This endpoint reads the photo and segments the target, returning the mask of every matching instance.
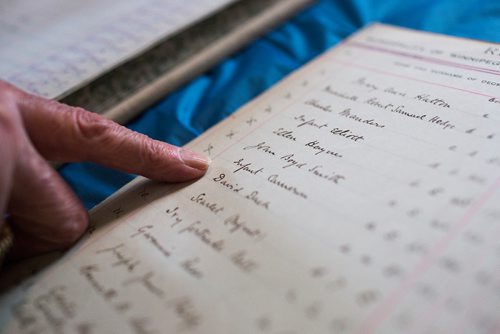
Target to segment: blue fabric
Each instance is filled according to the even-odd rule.
[[[417,0],[411,1],[389,0],[322,0],[283,25],[250,45],[211,70],[162,100],[128,125],[132,129],[146,134],[152,137],[178,145],[182,145],[200,134],[205,130],[238,109],[242,105],[294,70],[357,30],[372,22],[382,22],[417,29],[446,34],[500,42],[500,1],[496,0],[485,1],[469,0]],[[87,208],[91,208],[134,177],[89,163],[75,163],[63,167],[60,172],[82,200]]]

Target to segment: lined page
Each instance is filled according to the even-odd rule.
[[[34,94],[50,98],[61,97],[128,59],[162,39],[174,34],[235,0],[131,0],[127,1],[93,0],[80,1],[46,0],[33,1],[25,0],[8,0],[0,2],[0,44],[6,46],[0,52],[0,78],[20,87]]]
[[[498,312],[500,308],[500,117],[500,57],[498,45],[405,30],[382,25],[372,25],[298,71],[191,143],[190,147],[211,156],[213,163],[205,177],[190,184],[168,186],[138,178],[93,211],[90,233],[64,257],[1,296],[0,327],[5,333],[39,332],[222,333],[497,333],[500,327]]]

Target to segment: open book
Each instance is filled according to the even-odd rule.
[[[500,328],[500,209],[500,46],[489,43],[449,37],[375,24],[358,33],[294,73],[188,145],[192,149],[210,155],[213,162],[205,177],[189,184],[167,185],[138,178],[91,211],[91,230],[73,249],[44,267],[22,263],[2,275],[3,283],[17,281],[16,286],[4,289],[0,299],[0,330],[7,333],[288,333],[496,333]]]
[[[313,0],[136,0],[123,1],[103,0],[70,1],[56,0],[6,0],[0,4],[0,44],[9,46],[0,52],[0,78],[35,94],[54,99],[99,113],[122,123],[126,122],[150,105],[187,81],[207,70],[222,59],[312,2]]]

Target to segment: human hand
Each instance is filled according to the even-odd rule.
[[[142,134],[130,130],[94,113],[31,95],[5,82],[0,81],[0,211],[11,227],[14,234],[14,244],[10,256],[18,258],[69,247],[85,232],[88,224],[88,216],[86,211],[70,188],[46,160],[65,162],[90,161],[131,173],[140,174],[155,180],[170,182],[181,182],[197,178],[203,175],[208,168],[209,160],[191,151],[154,140]],[[0,228],[7,222],[0,220]]]

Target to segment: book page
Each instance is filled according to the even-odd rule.
[[[139,178],[92,211],[92,227],[82,241],[63,257],[1,295],[0,324],[1,332],[156,333],[495,333],[500,329],[500,190],[500,49],[498,45],[417,32],[374,24],[302,68],[191,143],[190,147],[211,156],[214,161],[205,177],[189,184],[165,185]],[[31,270],[21,265],[18,270]]]
[[[0,2],[0,45],[9,45],[0,51],[0,78],[34,94],[49,98],[58,98],[63,96],[163,39],[169,37],[236,0],[133,0],[123,1],[101,0],[71,1],[59,0],[8,0]]]
[[[63,103],[84,108],[103,115],[117,122],[124,124],[158,100],[198,75],[210,69],[217,63],[266,31],[276,26],[312,2],[314,0],[240,0],[235,4],[188,28],[112,70],[60,100]]]

